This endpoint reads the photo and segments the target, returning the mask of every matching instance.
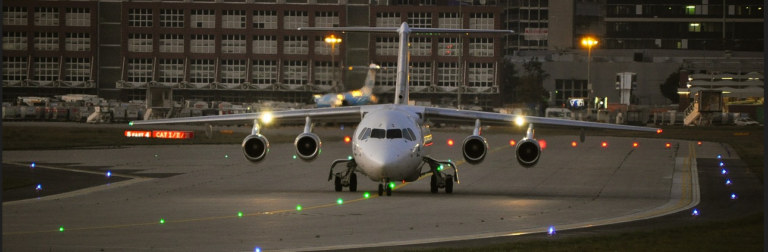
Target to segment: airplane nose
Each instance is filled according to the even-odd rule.
[[[398,166],[403,165],[401,161],[407,157],[408,153],[407,151],[405,152],[399,148],[386,148],[386,149],[379,151],[374,152],[369,154],[368,158],[370,165],[377,169],[379,169],[384,172],[385,176],[389,176],[393,175],[394,171]]]

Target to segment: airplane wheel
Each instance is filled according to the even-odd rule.
[[[338,177],[335,177],[334,183],[335,187],[335,191],[339,192],[343,190],[342,189],[341,178],[337,176]]]
[[[446,178],[446,185],[445,192],[449,194],[451,194],[453,191],[453,177],[451,175],[447,175]]]
[[[378,195],[380,196],[384,195],[383,194],[384,189],[382,184],[379,184],[378,189]]]
[[[356,192],[357,190],[357,177],[355,173],[352,173],[351,175],[349,189],[352,192]]]
[[[431,193],[437,193],[438,191],[437,181],[437,177],[436,175],[432,175],[430,185]]]
[[[391,196],[392,194],[392,189],[389,185],[388,183],[386,187],[386,192],[387,196]]]

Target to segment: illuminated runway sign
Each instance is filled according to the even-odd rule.
[[[194,138],[194,131],[178,131],[156,130],[151,131],[125,131],[125,137],[152,138],[175,139],[190,139]]]

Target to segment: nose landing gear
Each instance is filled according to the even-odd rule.
[[[335,191],[339,192],[343,190],[343,187],[348,187],[351,192],[357,192],[357,176],[354,172],[357,167],[357,165],[354,159],[339,159],[334,161],[330,170],[328,180],[334,179]],[[336,165],[341,163],[346,163],[347,168],[346,171],[341,172],[334,174],[333,170]]]
[[[392,192],[392,187],[395,187],[390,183],[389,179],[387,179],[378,185],[378,195],[381,196],[383,195],[384,191],[386,191],[387,196],[391,196]]]

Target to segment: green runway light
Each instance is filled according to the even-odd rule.
[[[165,220],[164,219],[160,219],[160,224],[164,224],[165,222]]]
[[[448,159],[449,162],[451,162],[451,159]]]
[[[366,198],[366,199],[370,197],[370,193],[369,192],[365,192],[364,194],[364,198]]]
[[[301,205],[297,205],[296,208],[297,211],[301,211],[302,210],[302,206]]]
[[[293,155],[293,159],[296,159],[298,157],[295,155]]]
[[[157,153],[155,156],[156,157],[158,157]]]
[[[225,155],[225,158],[228,158],[228,155]]]
[[[351,160],[352,158],[352,156],[348,156],[348,160]]]
[[[129,121],[129,126],[133,126],[134,124],[134,123],[132,120],[130,123]]]
[[[243,213],[242,212],[238,212],[238,217],[242,217],[243,215]]]
[[[64,230],[63,226],[62,228],[61,226],[59,229],[60,232],[63,232]]]
[[[389,185],[390,188],[394,189],[395,185],[395,183],[394,182],[390,182]]]
[[[341,205],[342,203],[343,205],[343,199],[339,198],[338,200],[337,198],[337,204]]]
[[[440,165],[437,170],[439,171],[443,170],[443,165]]]

